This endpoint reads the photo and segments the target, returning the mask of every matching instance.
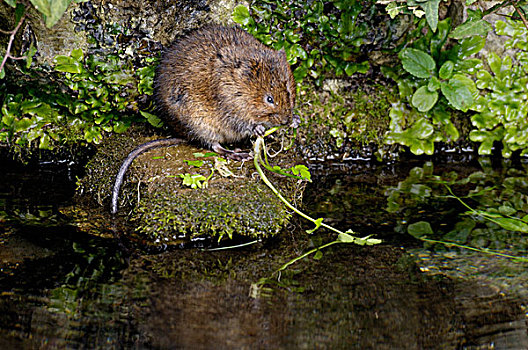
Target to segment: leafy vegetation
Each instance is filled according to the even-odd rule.
[[[394,103],[390,113],[391,120],[390,129],[386,136],[386,142],[406,145],[415,154],[433,154],[435,142],[452,142],[460,138],[460,132],[453,122],[455,111],[478,113],[470,115],[473,128],[469,134],[469,140],[480,143],[479,154],[489,156],[496,141],[502,143],[502,155],[509,158],[514,151],[520,150],[521,155],[527,154],[527,113],[526,106],[527,90],[526,72],[527,24],[520,21],[496,22],[495,34],[511,36],[510,40],[506,42],[505,48],[515,49],[515,56],[501,58],[493,52],[488,55],[486,62],[489,69],[475,55],[481,51],[486,43],[485,36],[492,27],[481,18],[490,11],[469,11],[469,20],[453,29],[449,18],[438,22],[431,18],[436,6],[426,9],[423,3],[408,1],[396,8],[396,2],[390,2],[386,7],[392,17],[412,7],[416,12],[418,4],[425,10],[426,18],[419,21],[416,30],[408,35],[409,45],[397,52],[402,65],[383,69],[384,73],[398,84],[401,100]],[[510,2],[505,2],[493,7],[494,11]],[[525,9],[516,6],[517,13],[522,14]]]
[[[517,49],[519,53],[513,59],[509,56],[500,57],[492,51],[488,56],[487,61],[490,71],[482,69],[476,73],[476,86],[481,92],[471,109],[477,112],[470,119],[475,127],[469,136],[472,141],[480,142],[479,154],[486,155],[490,154],[494,141],[501,142],[502,146],[502,155],[508,159],[514,151],[520,150],[520,156],[528,155],[528,29],[521,21],[496,21],[495,30],[497,34],[512,37],[505,44],[505,49]]]
[[[15,7],[16,27],[13,31],[9,32],[10,38],[0,69],[0,78],[5,76],[5,64],[8,59],[17,60],[26,59],[26,65],[17,67],[27,78],[24,85],[18,88],[16,93],[11,93],[12,89],[0,90],[1,115],[0,128],[0,142],[11,145],[15,150],[36,146],[41,149],[51,149],[57,146],[81,141],[91,143],[100,143],[104,132],[123,132],[134,122],[142,122],[146,121],[155,126],[161,126],[161,121],[156,116],[140,109],[141,95],[151,95],[155,60],[150,58],[144,58],[142,68],[135,67],[120,54],[102,56],[94,55],[85,56],[81,49],[74,49],[69,56],[58,55],[54,59],[54,64],[51,69],[41,66],[30,68],[35,49],[32,45],[22,57],[13,57],[10,52],[12,43],[25,18],[28,4],[7,1],[9,5]],[[48,27],[54,26],[71,1],[44,1],[32,2],[42,14]],[[43,85],[39,81],[43,75],[58,83]]]
[[[93,143],[100,143],[104,132],[123,132],[134,122],[148,121],[156,127],[161,121],[155,116],[148,113],[139,114],[138,100],[140,93],[149,94],[154,72],[153,67],[149,66],[136,70],[129,64],[117,57],[109,56],[103,59],[95,56],[85,57],[80,49],[76,49],[68,56],[57,56],[54,61],[53,71],[60,75],[65,86],[25,86],[26,93],[6,94],[2,106],[2,119],[0,125],[0,142],[26,147],[33,143],[37,143],[39,148],[46,149],[69,142],[81,140]]]
[[[233,16],[234,21],[265,44],[279,50],[285,50],[289,63],[296,66],[293,74],[299,83],[308,75],[320,85],[328,73],[337,76],[350,76],[357,72],[365,73],[369,68],[369,62],[361,55],[360,48],[365,42],[370,29],[368,24],[377,11],[373,1],[344,0],[322,1],[303,1],[299,0],[279,1],[260,0],[252,2],[249,9],[243,5],[236,6]]]
[[[451,110],[456,109],[465,112],[474,104],[474,95],[478,92],[475,83],[469,76],[482,67],[482,61],[471,57],[485,46],[485,39],[481,35],[487,32],[467,32],[465,37],[454,44],[449,43],[448,38],[453,35],[449,19],[438,22],[438,31],[434,33],[425,27],[426,23],[422,20],[416,30],[415,36],[423,30],[427,30],[427,34],[414,42],[407,48],[400,51],[399,56],[402,65],[394,68],[385,68],[384,73],[396,81],[400,92],[401,103],[395,103],[390,112],[391,122],[389,131],[386,137],[386,142],[407,145],[414,154],[432,154],[434,150],[434,143],[441,141],[456,141],[459,137],[459,132],[453,123]]]

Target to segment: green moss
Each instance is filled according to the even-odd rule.
[[[355,151],[361,153],[361,149],[368,145],[371,153],[383,145],[384,135],[388,129],[389,123],[388,111],[391,106],[393,91],[392,87],[377,83],[354,89],[350,85],[350,81],[340,80],[328,80],[322,90],[313,88],[304,88],[299,95],[298,108],[303,120],[303,132],[305,136],[301,143],[300,149],[310,157],[322,155],[335,154],[343,155]]]
[[[280,202],[262,183],[247,179],[241,180],[233,179],[216,188],[202,189],[185,189],[177,192],[169,191],[156,191],[143,197],[132,215],[133,221],[137,222],[136,232],[146,236],[155,241],[166,242],[174,241],[178,236],[186,238],[194,238],[198,236],[206,236],[215,237],[219,240],[225,237],[231,238],[235,235],[247,236],[256,238],[276,235],[288,221],[291,214],[285,211]]]
[[[229,162],[218,165],[214,157],[201,157],[199,162],[194,162],[196,152],[204,152],[186,144],[177,145],[179,146],[154,149],[139,156],[128,170],[119,198],[119,212],[132,227],[133,238],[152,243],[176,244],[198,237],[208,237],[218,240],[241,236],[256,238],[268,237],[277,234],[288,222],[291,214],[287,212],[278,198],[259,180],[252,177],[254,170],[251,163]],[[117,134],[103,141],[97,153],[87,165],[87,175],[79,183],[79,193],[90,197],[109,212],[111,192],[116,173],[126,154],[136,146],[147,141],[164,137],[160,135],[154,135],[144,128],[136,127],[122,134]],[[279,185],[283,194],[290,199],[299,194],[303,184],[285,177],[273,176],[273,181]],[[203,188],[191,188],[184,185],[180,175],[189,173],[211,177]],[[272,160],[285,167],[291,166],[291,159],[282,154]],[[235,176],[221,176],[220,166],[226,166]]]

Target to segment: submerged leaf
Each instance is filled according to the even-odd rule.
[[[411,235],[416,238],[420,238],[427,235],[433,234],[433,231],[431,227],[429,222],[424,221],[420,221],[415,223],[411,224],[407,227],[407,232]]]

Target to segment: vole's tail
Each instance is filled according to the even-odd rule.
[[[118,199],[120,188],[123,182],[125,173],[130,165],[137,156],[146,151],[155,148],[176,145],[184,141],[179,138],[169,138],[167,139],[155,140],[142,144],[129,153],[127,157],[122,164],[117,174],[112,193],[111,212],[112,214],[116,214],[118,209]]]

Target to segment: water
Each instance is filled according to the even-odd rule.
[[[438,190],[427,178],[408,180],[415,166],[427,175],[430,165],[421,162],[389,167],[324,167],[314,172],[315,180],[305,193],[306,212],[329,218],[324,222],[366,234],[373,233],[385,240],[382,245],[370,247],[338,245],[324,251],[321,259],[308,258],[293,265],[280,276],[281,286],[269,284],[258,299],[250,298],[251,284],[269,275],[282,264],[311,248],[331,240],[331,235],[324,232],[307,238],[302,229],[311,228],[306,222],[294,221],[285,233],[279,237],[244,249],[212,252],[198,249],[177,249],[161,252],[148,251],[110,234],[95,235],[74,225],[59,209],[70,205],[77,171],[67,165],[40,164],[36,167],[21,167],[3,160],[7,170],[0,175],[0,349],[170,349],[179,348],[202,349],[326,349],[524,349],[528,347],[525,305],[527,298],[521,287],[526,279],[518,279],[527,266],[497,257],[438,247],[424,251],[422,243],[405,232],[406,224],[419,220],[430,222],[435,231],[445,236],[458,217],[437,199],[427,203],[416,201],[400,187],[400,211],[387,212],[387,190],[406,180],[415,188]],[[489,245],[511,247],[511,252],[522,256],[524,247],[511,237],[498,235]],[[436,165],[433,174],[452,169],[470,174],[482,170],[482,165],[474,162],[447,167]],[[437,221],[438,212],[448,215]],[[476,226],[488,229],[485,222]]]

